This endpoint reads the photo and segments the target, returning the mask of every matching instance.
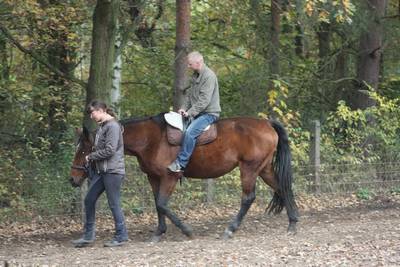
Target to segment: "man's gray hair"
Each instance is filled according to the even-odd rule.
[[[194,52],[189,53],[187,57],[189,59],[187,60],[198,62],[204,62],[204,59],[201,53],[197,51],[192,51]]]

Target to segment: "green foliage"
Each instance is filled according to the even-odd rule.
[[[71,162],[71,155],[72,149],[71,144],[64,143],[59,153],[54,153],[44,148],[33,147],[29,144],[25,145],[18,145],[10,146],[2,151],[0,158],[0,191],[1,206],[5,209],[0,209],[3,219],[18,217],[34,216],[39,214],[43,215],[64,214],[74,210],[73,204],[75,198],[74,191],[68,181],[68,177],[69,165],[64,163]]]
[[[281,11],[281,25],[279,55],[280,74],[271,78],[269,53],[273,48],[270,43],[271,13],[270,1],[192,1],[191,26],[191,48],[203,52],[207,64],[218,74],[223,117],[244,116],[277,117],[288,129],[295,170],[306,174],[296,177],[296,188],[306,188],[308,181],[310,121],[318,119],[322,122],[321,160],[323,164],[343,164],[399,160],[399,97],[400,79],[398,50],[400,39],[398,20],[387,18],[381,22],[385,32],[384,58],[380,78],[379,91],[370,93],[378,105],[364,110],[351,110],[346,102],[354,87],[353,81],[357,71],[358,39],[370,18],[364,6],[365,1],[285,1]],[[0,49],[0,71],[8,69],[9,77],[0,79],[0,112],[2,119],[0,130],[0,199],[1,213],[11,215],[17,209],[26,215],[54,213],[76,209],[76,191],[69,186],[67,179],[73,151],[73,128],[81,126],[85,99],[85,89],[62,80],[27,55],[19,51],[7,39],[7,46]],[[132,23],[128,1],[122,1],[121,30],[132,29],[127,35],[126,45],[123,51],[121,117],[139,117],[167,111],[172,107],[175,34],[175,1],[163,1],[164,8],[160,18],[154,19],[159,10],[157,1],[140,1],[141,18]],[[67,68],[66,72],[85,81],[89,73],[93,1],[39,1],[35,0],[17,1],[7,0],[0,3],[5,18],[2,22],[21,45],[57,67]],[[123,206],[135,213],[141,213],[144,207],[154,204],[151,189],[145,176],[137,169],[137,164],[129,160],[128,175],[124,189]],[[216,181],[216,201],[226,203],[240,198],[240,182],[238,169]],[[206,198],[205,183],[190,181],[178,187],[173,199],[175,206],[186,205]],[[328,24],[330,52],[320,59],[318,34],[324,24]],[[342,171],[335,171],[339,174],[324,181],[328,184],[340,181],[346,183],[361,181],[365,177],[359,177],[353,172],[345,179],[339,177]],[[148,29],[154,24],[154,31],[148,32],[144,41],[137,36],[138,31]],[[397,12],[397,4],[388,5],[388,17]],[[262,183],[257,183],[257,190],[269,194],[267,187]],[[298,37],[303,45],[301,53],[296,50]]]
[[[356,195],[358,199],[363,200],[370,200],[372,198],[373,194],[369,189],[365,188],[359,188],[361,189],[357,190]]]
[[[355,2],[350,0],[335,1],[315,0],[307,0],[304,7],[305,11],[308,16],[315,16],[315,19],[321,22],[332,23],[330,22],[343,23],[347,23],[352,24],[352,16],[354,15],[356,8],[352,2]]]
[[[391,194],[396,195],[400,195],[400,187],[397,187],[390,190],[390,192]]]
[[[324,161],[331,162],[332,160],[345,163],[374,162],[381,160],[385,160],[386,156],[391,155],[393,160],[397,159],[398,155],[394,152],[399,149],[399,143],[398,132],[400,128],[400,121],[392,119],[399,117],[400,113],[398,107],[399,103],[399,99],[388,99],[374,92],[370,92],[370,96],[376,101],[376,106],[371,107],[364,110],[352,110],[346,105],[344,101],[340,101],[337,110],[329,115],[327,122],[324,124],[323,149]]]

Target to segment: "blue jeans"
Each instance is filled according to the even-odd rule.
[[[181,148],[179,153],[177,157],[177,160],[182,168],[185,168],[187,165],[195,147],[197,140],[197,138],[203,131],[207,126],[215,122],[219,118],[214,115],[208,114],[207,113],[199,116],[192,121],[186,130],[184,136]]]
[[[95,173],[91,178],[88,191],[84,201],[86,215],[85,232],[93,232],[95,227],[95,212],[96,204],[97,200],[101,194],[105,191],[107,196],[108,204],[112,212],[115,224],[116,233],[115,238],[120,241],[128,239],[123,212],[121,208],[120,201],[120,190],[124,175],[120,174],[100,173],[101,174]]]

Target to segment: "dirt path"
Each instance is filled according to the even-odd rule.
[[[71,247],[70,239],[80,236],[76,229],[69,229],[64,232],[47,230],[51,234],[45,234],[37,230],[29,234],[11,235],[9,230],[24,226],[13,225],[0,227],[0,263],[7,262],[11,266],[61,266],[208,266],[235,266],[239,265],[260,266],[398,266],[400,262],[400,202],[387,199],[377,199],[363,203],[357,203],[348,207],[329,207],[321,209],[303,209],[297,235],[291,236],[286,235],[287,219],[285,214],[271,217],[263,216],[261,208],[252,208],[240,229],[232,240],[224,241],[219,238],[235,209],[229,209],[223,214],[215,209],[203,210],[201,215],[188,214],[185,220],[192,225],[196,236],[194,240],[188,240],[170,224],[168,231],[162,242],[156,244],[145,242],[150,235],[154,223],[143,223],[143,218],[129,219],[130,242],[122,248],[102,248],[103,241],[111,236],[111,222],[102,227],[94,247],[78,249]]]

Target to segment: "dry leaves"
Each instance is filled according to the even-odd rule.
[[[113,219],[106,217],[98,217],[98,231],[97,240],[93,247],[76,249],[71,246],[70,240],[80,235],[81,227],[80,218],[40,218],[24,223],[8,223],[0,226],[0,264],[5,261],[12,265],[41,265],[92,266],[96,265],[131,266],[234,266],[238,265],[267,266],[281,265],[297,266],[301,265],[310,266],[393,266],[400,262],[400,200],[398,195],[377,197],[367,201],[360,201],[354,196],[297,196],[301,216],[297,236],[286,235],[287,219],[285,212],[277,216],[264,216],[265,204],[255,203],[233,239],[226,241],[220,240],[220,235],[237,211],[239,207],[209,207],[204,205],[177,212],[188,224],[192,225],[196,237],[190,241],[174,226],[168,223],[168,231],[160,243],[151,243],[145,242],[151,235],[157,221],[155,214],[151,213],[127,217],[127,223],[129,227],[130,241],[126,246],[112,249],[102,248],[103,241],[111,237],[113,232]]]

